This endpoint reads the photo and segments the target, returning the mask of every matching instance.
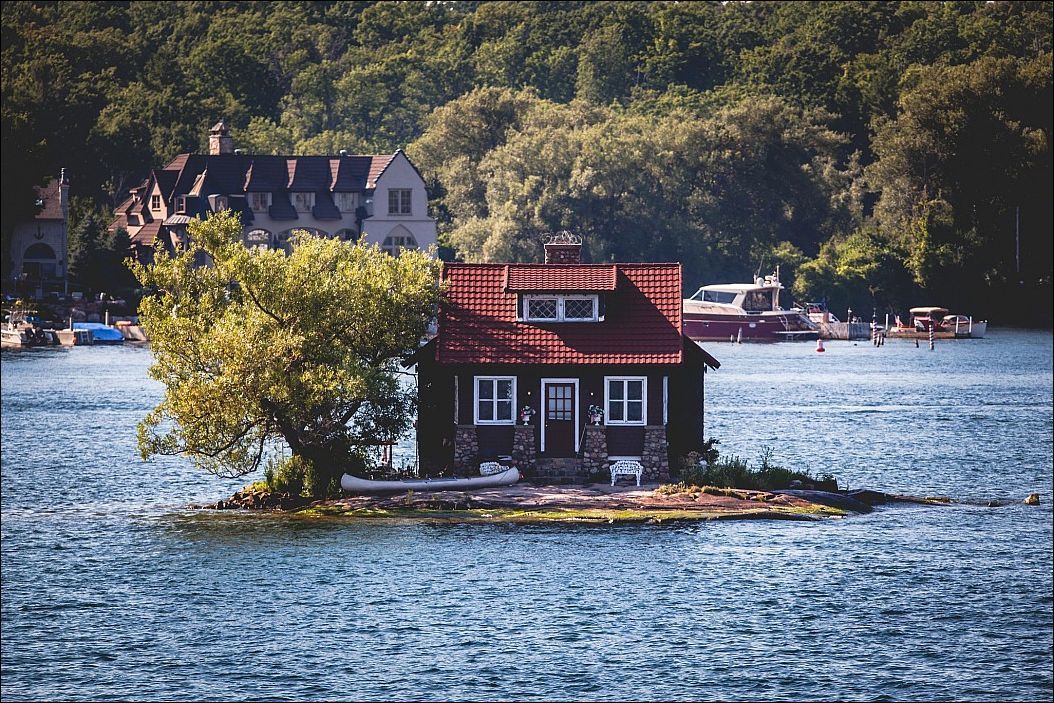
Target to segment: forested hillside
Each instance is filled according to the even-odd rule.
[[[204,150],[208,126],[225,117],[239,147],[260,153],[385,153],[403,147],[428,179],[444,242],[466,259],[535,260],[541,233],[568,228],[585,236],[592,259],[683,261],[686,287],[747,278],[779,264],[798,300],[828,297],[836,311],[940,304],[1006,321],[1046,322],[1050,319],[1051,244],[1052,2],[827,2],[823,3],[587,2],[5,2],[2,11],[2,229],[32,210],[31,185],[66,167],[79,200],[76,216],[111,206],[148,172],[182,151]]]

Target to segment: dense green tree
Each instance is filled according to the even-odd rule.
[[[277,453],[291,453],[292,458],[273,466],[272,478],[319,497],[333,491],[342,471],[362,469],[372,445],[392,443],[410,427],[413,397],[398,381],[398,358],[417,348],[439,301],[438,266],[425,252],[407,252],[396,258],[372,248],[301,234],[290,253],[247,249],[241,242],[242,227],[237,215],[227,212],[190,224],[191,246],[171,257],[159,250],[153,265],[132,265],[142,284],[158,291],[141,302],[140,319],[151,339],[155,360],[149,374],[165,385],[164,399],[139,425],[139,443],[144,459],[156,454],[187,454],[199,467],[221,476],[241,476],[256,470]],[[213,265],[200,267],[195,261],[205,255]]]
[[[978,289],[1010,279],[1049,282],[1051,273],[1051,180],[1050,139],[1052,124],[1051,62],[1050,54],[1033,60],[983,58],[967,65],[920,69],[915,86],[900,98],[898,118],[879,123],[874,143],[878,160],[868,169],[872,187],[880,194],[875,215],[883,234],[907,252],[907,263],[918,284],[950,296],[966,281]],[[1020,212],[1025,223],[1020,242],[1025,252],[1018,277],[1014,225]]]
[[[75,194],[110,208],[150,171],[181,152],[205,149],[209,125],[226,118],[241,148],[264,153],[314,153],[340,150],[385,153],[414,144],[411,155],[426,173],[443,235],[470,257],[527,256],[539,231],[556,226],[583,227],[597,256],[683,258],[694,275],[725,279],[754,272],[766,259],[785,261],[781,241],[813,258],[827,241],[843,242],[862,227],[884,239],[931,295],[952,296],[1049,279],[1049,246],[1041,236],[1050,227],[1049,94],[1054,4],[1048,1],[844,2],[382,2],[355,0],[332,2],[7,2],[0,5],[4,249],[13,223],[32,215],[33,187],[66,168]],[[1019,212],[1023,262],[1020,276],[1008,245]],[[801,132],[801,124],[819,124],[837,140]],[[643,225],[658,228],[653,238],[626,236]],[[862,189],[861,170],[871,165],[871,192]],[[934,169],[920,179],[916,156]],[[785,138],[762,121],[789,128]]]

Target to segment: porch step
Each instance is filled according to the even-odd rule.
[[[555,473],[573,473],[579,471],[580,461],[577,457],[559,458],[551,458],[539,457],[536,461],[536,465],[539,470]]]

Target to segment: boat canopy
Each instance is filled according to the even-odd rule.
[[[949,314],[949,310],[941,307],[917,307],[910,309],[910,314],[915,317],[928,317],[936,319],[940,319]]]
[[[121,332],[112,326],[108,326],[102,323],[82,322],[74,322],[72,329],[91,330],[96,341],[123,341],[124,338]]]

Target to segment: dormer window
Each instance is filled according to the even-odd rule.
[[[522,301],[522,319],[529,322],[595,322],[603,320],[599,312],[599,302],[598,295],[566,294],[536,294],[534,295],[524,295]]]
[[[176,200],[177,204],[176,213],[187,213],[187,196],[179,195]]]
[[[293,192],[292,197],[293,205],[298,212],[310,212],[314,206],[315,202],[315,192]]]
[[[161,210],[161,196],[158,194],[153,194],[151,197],[151,202],[150,209],[155,212]]]
[[[271,204],[271,193],[267,192],[252,192],[249,193],[251,209],[255,212],[267,212]]]

